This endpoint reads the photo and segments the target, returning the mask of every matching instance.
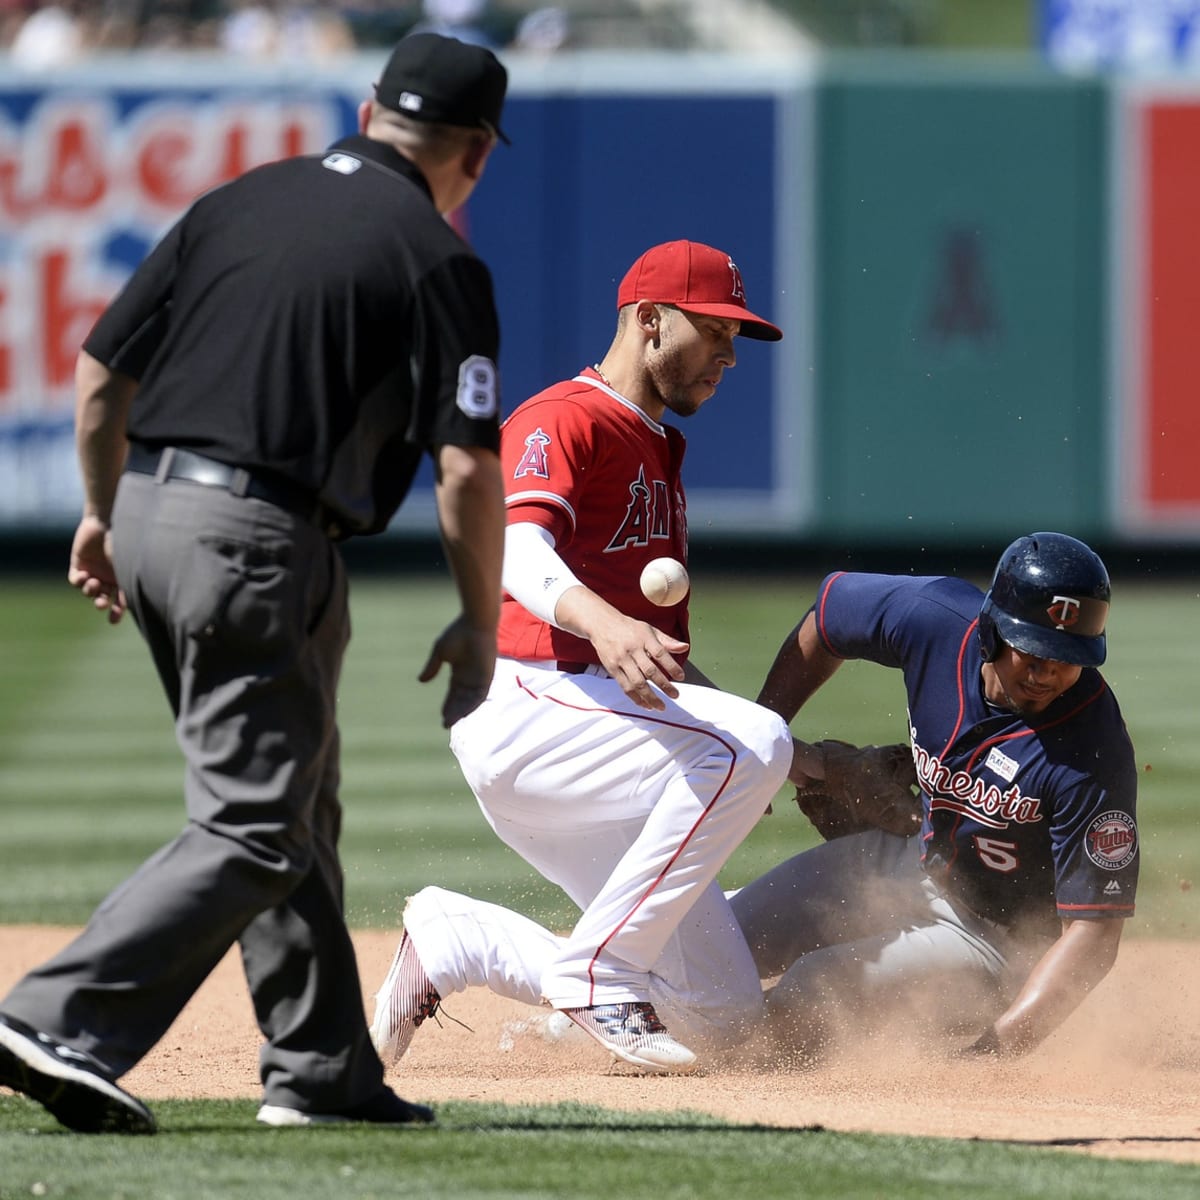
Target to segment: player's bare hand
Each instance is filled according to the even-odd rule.
[[[603,666],[635,704],[646,709],[661,711],[666,707],[663,697],[678,698],[676,683],[684,681],[685,671],[674,655],[687,653],[689,644],[672,637],[645,622],[619,615],[598,630],[592,630],[591,640]]]
[[[428,658],[418,678],[420,682],[429,682],[437,676],[443,664],[450,665],[450,682],[442,708],[442,726],[447,728],[476,709],[487,696],[495,668],[496,642],[494,630],[481,630],[470,626],[460,614],[435,640]]]
[[[109,624],[115,624],[120,621],[127,606],[125,597],[117,582],[112,560],[111,534],[108,525],[93,516],[85,516],[81,520],[73,539],[68,572],[68,582],[90,600],[98,611],[107,611]]]

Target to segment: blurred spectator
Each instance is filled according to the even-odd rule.
[[[355,43],[349,27],[338,11],[330,5],[299,2],[295,0],[241,0],[222,23],[219,40],[220,48],[242,57],[262,59],[310,60],[352,50]]]
[[[231,10],[220,25],[219,44],[221,49],[242,58],[261,59],[273,57],[278,52],[280,37],[280,24],[270,0],[235,0]]]
[[[413,28],[412,32],[432,32],[455,38],[463,42],[495,48],[496,40],[486,27],[486,12],[489,0],[422,0],[422,17]]]
[[[0,0],[0,46],[7,48],[11,47],[16,35],[24,23],[29,13],[31,6],[30,0]]]
[[[31,70],[47,70],[70,63],[81,57],[85,49],[85,41],[78,3],[74,0],[59,0],[33,9],[15,32],[11,45],[12,59],[18,66]]]
[[[252,61],[313,60],[396,41],[410,32],[431,31],[496,50],[505,46],[535,53],[550,53],[564,48],[576,33],[566,4],[536,5],[535,0],[509,0],[501,6],[490,0],[0,0],[0,48],[8,47],[13,61],[30,69],[49,69],[97,51],[176,50],[214,50]]]
[[[570,22],[566,10],[556,5],[536,9],[526,14],[519,22],[514,37],[513,48],[538,53],[552,53],[565,47],[570,37]]]

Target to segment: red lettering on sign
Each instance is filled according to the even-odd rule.
[[[69,257],[65,251],[54,251],[46,254],[41,264],[42,326],[44,332],[43,365],[45,382],[54,388],[72,383],[78,350],[105,306],[105,300],[99,296],[80,297],[69,295]]]
[[[0,343],[0,410],[7,409],[12,392],[13,385],[12,378],[12,362],[10,349],[7,343]],[[0,286],[0,314],[7,309],[8,290]]]
[[[70,211],[84,210],[95,207],[103,200],[106,190],[106,182],[102,149],[94,144],[87,125],[79,120],[68,120],[55,130],[50,145],[44,204],[48,207]]]

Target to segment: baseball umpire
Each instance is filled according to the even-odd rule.
[[[1040,1044],[1105,976],[1115,962],[1124,922],[1133,913],[1139,866],[1134,753],[1115,698],[1097,668],[1105,661],[1110,582],[1103,562],[1087,545],[1062,533],[1040,532],[1014,540],[999,559],[988,593],[954,578],[837,573],[823,580],[814,606],[784,643],[758,698],[789,721],[845,659],[864,659],[901,670],[907,694],[912,753],[924,807],[920,835],[909,839],[876,829],[832,838],[778,866],[736,894],[732,905],[764,979],[782,975],[766,999],[771,1023],[782,1042],[816,1054],[847,1027],[857,1031],[890,1014],[930,1022],[937,1037],[959,1030],[974,1051],[1016,1055]],[[792,781],[808,786],[800,770]]]
[[[87,502],[71,551],[69,581],[116,621],[128,606],[148,644],[171,707],[185,764],[186,827],[100,905],[86,929],[56,958],[28,974],[0,1004],[0,1082],[37,1100],[72,1130],[153,1133],[152,1113],[115,1082],[150,1050],[228,949],[238,942],[262,1034],[260,1121],[274,1126],[356,1121],[393,1125],[432,1121],[432,1111],[393,1094],[368,1036],[354,950],[343,916],[336,691],[349,631],[347,583],[336,540],[382,530],[401,503],[424,453],[434,458],[440,524],[462,611],[436,639],[420,679],[451,669],[441,720],[451,727],[482,702],[494,669],[503,539],[503,491],[499,467],[498,326],[489,272],[442,218],[471,195],[498,137],[508,77],[490,51],[428,33],[399,42],[359,116],[359,131],[322,153],[263,166],[199,199],[147,258],[87,337],[77,366],[77,440]]]
[[[721,997],[708,1015],[716,1028],[761,1015],[762,988],[715,875],[771,803],[792,764],[793,744],[784,721],[764,707],[715,689],[689,659],[688,600],[657,608],[638,589],[642,568],[655,557],[687,558],[685,503],[680,474],[685,439],[664,417],[689,417],[711,398],[736,359],[735,336],[775,342],[783,335],[774,325],[749,311],[741,275],[729,255],[706,244],[678,240],[650,248],[631,266],[618,287],[616,335],[601,362],[525,401],[504,423],[501,448],[508,512],[497,672],[488,699],[451,732],[452,750],[497,836],[576,902],[582,913],[571,935],[548,956],[535,932],[522,970],[544,967],[517,990],[534,1004],[543,996],[617,1057],[650,1071],[686,1071],[696,1064],[696,1052],[671,1036],[658,1011],[701,1006],[705,996]],[[476,979],[466,959],[491,952],[423,938],[412,910],[379,1000],[371,1035],[382,1054],[401,1054],[440,996]]]

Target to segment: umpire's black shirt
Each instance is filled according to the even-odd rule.
[[[111,368],[140,380],[126,432],[131,440],[147,447],[181,446],[267,478],[283,478],[325,501],[354,533],[384,528],[408,490],[422,452],[441,444],[498,448],[498,324],[488,269],[437,212],[421,172],[388,145],[355,134],[336,143],[325,155],[297,157],[260,167],[200,198],[148,256],[91,331],[83,348]]]

